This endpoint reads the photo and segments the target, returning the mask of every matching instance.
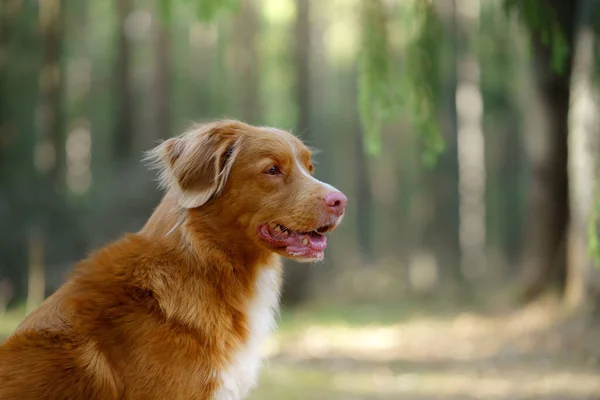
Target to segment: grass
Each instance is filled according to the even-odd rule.
[[[25,317],[25,306],[19,306],[11,309],[5,313],[0,315],[0,342],[2,341],[14,331],[18,325]]]

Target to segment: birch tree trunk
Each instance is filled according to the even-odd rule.
[[[463,274],[466,278],[472,279],[479,276],[486,271],[486,232],[485,217],[486,213],[485,204],[485,148],[483,128],[483,99],[480,88],[480,66],[476,54],[469,48],[458,56],[458,80],[456,89],[457,135],[459,173],[459,213],[460,217],[459,228],[459,237],[461,250]],[[459,25],[464,33],[471,34],[478,30],[479,22],[479,2],[475,0],[460,0],[456,2]]]
[[[598,195],[599,184],[598,163],[598,152],[600,148],[600,123],[598,98],[600,94],[594,79],[596,36],[594,30],[592,17],[597,11],[596,1],[584,0],[581,4],[578,31],[576,35],[574,61],[571,82],[572,101],[569,116],[569,160],[568,169],[570,180],[570,215],[569,236],[567,254],[568,267],[567,284],[565,298],[567,305],[575,309],[590,310],[597,315],[600,311],[600,272],[594,264],[591,252],[598,250],[589,248],[590,235],[598,235],[598,216],[596,212],[600,199]]]

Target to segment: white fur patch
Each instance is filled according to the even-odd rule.
[[[230,364],[226,369],[220,372],[221,386],[213,396],[213,400],[242,400],[257,383],[262,362],[261,355],[262,345],[275,327],[275,317],[279,307],[280,279],[278,266],[274,268],[269,266],[259,272],[255,283],[254,298],[249,299],[247,313],[249,334],[247,340],[234,355]]]

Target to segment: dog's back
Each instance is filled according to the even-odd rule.
[[[0,348],[0,399],[118,399],[116,381],[101,354],[93,349],[92,341],[73,328],[72,316],[75,311],[69,302],[73,295],[74,286],[70,281],[51,296],[36,310],[26,318]]]

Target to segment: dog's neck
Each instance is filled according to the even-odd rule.
[[[198,247],[198,245],[220,248],[227,253],[234,263],[245,265],[259,263],[265,263],[270,264],[273,257],[280,257],[248,238],[246,229],[240,225],[240,219],[228,220],[221,211],[218,204],[212,203],[197,209],[183,209],[178,203],[176,193],[168,191],[156,209],[139,233],[147,237],[170,242],[174,245],[180,246],[184,243],[186,250],[202,253],[204,249]]]
[[[183,211],[178,204],[177,199],[173,193],[169,190],[163,197],[161,201],[139,233],[148,236],[156,238],[167,236],[171,231],[175,231],[180,222]]]
[[[150,273],[155,277],[153,286],[162,308],[170,319],[176,319],[199,329],[204,329],[211,324],[199,317],[198,308],[207,308],[206,304],[200,303],[207,300],[198,297],[198,293],[211,293],[201,289],[202,285],[208,285],[216,290],[224,301],[236,308],[242,309],[246,307],[244,300],[253,292],[260,270],[273,269],[276,275],[280,274],[280,256],[256,245],[251,245],[249,240],[240,239],[236,240],[232,236],[236,230],[229,226],[222,227],[217,233],[213,213],[205,214],[196,210],[187,210],[180,208],[175,197],[167,193],[139,234],[150,239],[155,243],[164,243],[169,248],[174,249],[184,256],[179,258],[181,265],[170,266],[169,271],[184,269],[190,272],[183,274]],[[170,290],[162,290],[166,287],[178,287],[176,294]],[[164,282],[165,278],[171,280],[167,286]]]

